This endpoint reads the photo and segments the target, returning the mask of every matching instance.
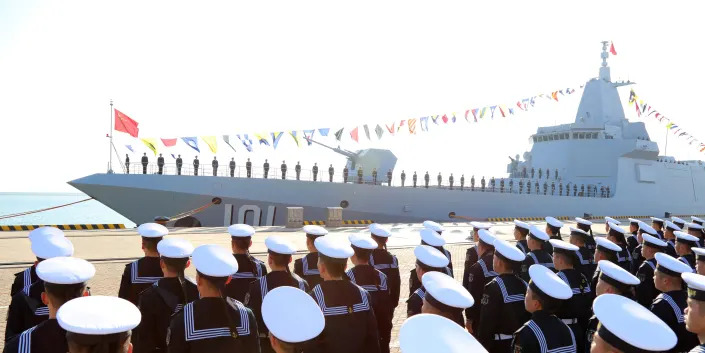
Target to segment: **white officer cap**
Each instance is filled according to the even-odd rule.
[[[424,221],[422,225],[424,227],[437,232],[442,232],[445,230],[443,226],[442,225],[438,223],[433,221],[427,220],[428,221]]]
[[[532,289],[538,288],[539,291],[548,296],[560,300],[566,300],[572,297],[572,289],[560,278],[551,270],[542,265],[534,264],[529,267],[529,275],[531,279],[530,285],[533,284]]]
[[[43,261],[38,264],[36,268],[36,272],[38,277],[45,282],[55,284],[77,284],[86,282],[95,275],[95,267],[86,260],[72,257],[55,257]]]
[[[427,266],[435,268],[444,268],[449,265],[449,260],[443,253],[436,249],[430,246],[424,245],[418,245],[414,250],[414,254],[418,261]]]
[[[575,217],[575,221],[578,223],[589,226],[592,226],[593,223],[590,221],[584,219],[580,217]]]
[[[694,222],[698,223],[702,225],[704,222],[705,224],[705,220],[704,220],[700,218],[695,216],[691,216],[691,220]]]
[[[292,255],[296,252],[296,248],[294,244],[289,240],[281,236],[276,235],[272,235],[265,239],[265,245],[269,251],[275,253],[285,255]]]
[[[569,227],[571,234],[572,235],[576,235],[581,236],[585,238],[590,237],[590,234],[580,229],[572,227]]]
[[[351,234],[348,238],[352,246],[362,249],[372,250],[377,248],[378,246],[377,242],[368,235],[358,234]]]
[[[307,236],[313,237],[324,236],[328,234],[328,231],[324,228],[320,226],[314,225],[307,225],[303,227],[304,234],[305,232]]]
[[[697,230],[702,230],[703,228],[703,226],[699,224],[695,223],[686,223],[687,228],[690,230],[690,229]]]
[[[563,227],[564,224],[556,218],[549,216],[550,217],[545,217],[545,219],[546,223],[553,227],[559,228]]]
[[[140,236],[147,238],[156,238],[163,237],[168,235],[168,229],[164,226],[160,224],[154,223],[145,223],[138,226],[137,231]]]
[[[664,220],[659,218],[654,217],[650,217],[650,218],[652,221],[652,223],[659,223],[663,225],[664,224]]]
[[[374,224],[369,227],[371,234],[376,236],[381,237],[387,238],[391,236],[391,231],[386,228],[381,226],[382,225]]]
[[[695,255],[697,260],[700,261],[705,261],[705,248],[691,248]]]
[[[187,258],[191,256],[194,250],[194,247],[188,240],[180,238],[170,238],[160,241],[157,245],[157,249],[160,255],[160,256],[168,258]]]
[[[621,222],[611,217],[604,217],[605,221],[605,223],[613,223],[617,225],[621,225]]]
[[[671,219],[673,223],[684,224],[686,223],[686,221],[678,217],[671,217]]]
[[[426,272],[422,277],[422,283],[426,291],[425,299],[432,305],[445,312],[443,305],[458,309],[465,309],[474,306],[474,299],[467,289],[453,278],[442,272]],[[440,302],[441,306],[436,302]]]
[[[618,253],[622,251],[622,248],[618,245],[607,239],[603,238],[595,238],[596,245],[596,249],[603,251],[607,251],[611,252]]]
[[[445,241],[441,235],[437,232],[427,228],[425,228],[420,231],[421,240],[425,243],[432,246],[441,246],[445,245]]]
[[[228,227],[228,231],[232,238],[233,237],[251,237],[255,234],[255,230],[252,226],[245,224],[234,224]]]
[[[639,225],[639,230],[640,230],[645,233],[647,233],[654,236],[658,235],[658,233],[654,228],[643,222],[642,221]]]
[[[325,326],[325,319],[321,310],[311,296],[298,288],[286,286],[282,286],[269,291],[264,297],[261,308],[262,316],[264,322],[267,328],[273,336],[282,341],[289,343],[298,343],[310,340],[318,336],[323,330]]]
[[[681,242],[687,245],[692,246],[697,246],[700,239],[696,237],[687,233],[680,231],[676,231],[674,232],[676,239],[677,242]]]
[[[47,237],[36,237],[32,243],[31,241],[31,249],[35,256],[41,259],[46,259],[63,256],[72,256],[74,252],[74,248],[70,240],[61,236],[51,236]]]
[[[238,264],[234,256],[226,249],[217,245],[209,244],[196,247],[192,254],[192,260],[198,272],[211,277],[226,277],[230,276],[238,271]]]
[[[521,262],[525,260],[526,255],[520,250],[515,246],[504,240],[500,239],[496,239],[494,242],[495,252],[508,260],[515,262]]]
[[[683,280],[687,283],[688,289],[688,297],[694,300],[705,301],[705,276],[693,273],[682,273],[681,276]]]
[[[596,334],[608,344],[623,352],[633,352],[650,351],[659,352],[668,351],[676,345],[677,338],[674,332],[660,318],[638,303],[621,295],[611,294],[603,294],[595,299],[593,305],[593,311],[600,324]]]
[[[656,270],[671,276],[680,277],[682,273],[689,273],[693,272],[690,266],[682,262],[671,256],[664,253],[656,253],[655,258],[657,262]]]
[[[608,225],[610,229],[622,234],[626,234],[627,232],[625,229],[612,222],[609,222]]]
[[[487,229],[491,228],[492,225],[488,223],[480,222],[476,221],[472,221],[471,223],[470,221],[471,226],[475,229],[479,229],[477,230],[483,229],[487,230]]]
[[[478,232],[479,237],[480,241],[489,246],[493,246],[494,243],[497,238],[496,237],[496,236],[489,231],[484,229],[480,229]]]
[[[656,237],[649,234],[642,234],[642,238],[644,243],[644,245],[650,246],[658,249],[663,250],[667,247],[667,243],[663,241]]]
[[[639,279],[618,265],[606,260],[602,260],[597,263],[600,270],[600,279],[615,287],[619,288],[623,290],[627,287],[631,286],[635,286],[641,283]]]
[[[534,238],[540,241],[548,241],[550,238],[547,233],[536,226],[532,225],[529,230],[530,230],[529,235]]]
[[[110,335],[127,332],[135,328],[141,322],[141,314],[139,310],[135,305],[128,301],[117,297],[105,296],[85,296],[70,300],[61,306],[57,313],[57,321],[62,328],[70,333],[84,335],[97,336]],[[68,341],[72,341],[72,337],[68,335]]]
[[[528,230],[530,229],[530,225],[528,223],[515,219],[514,218],[514,223],[516,227],[522,228]]]
[[[681,228],[677,225],[674,223],[670,221],[665,221],[664,223],[666,228],[670,229],[674,231],[681,231]]]
[[[577,250],[578,252],[579,248],[579,247],[559,239],[550,239],[549,242],[552,246],[555,252],[556,251],[562,251],[562,252],[574,255]]]
[[[399,332],[399,342],[402,353],[424,353],[433,352],[456,353],[474,352],[477,353],[487,353],[487,350],[465,329],[453,321],[441,316],[432,314],[417,314],[407,319],[403,324]]]
[[[40,227],[33,230],[28,234],[28,237],[31,242],[38,238],[53,236],[59,236],[64,237],[65,235],[63,231],[59,229],[54,227],[44,226],[45,227]]]
[[[633,218],[628,218],[629,222],[632,223],[636,224],[638,225],[641,221],[637,219]]]
[[[346,260],[354,254],[354,252],[349,242],[343,238],[329,237],[318,237],[314,242],[315,248],[323,255],[329,258],[336,259]]]

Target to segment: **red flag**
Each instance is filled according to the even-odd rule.
[[[613,43],[611,43],[610,49],[610,53],[613,55],[617,55],[617,52],[616,51]]]
[[[358,127],[355,127],[350,133],[351,138],[356,142],[358,142]]]
[[[115,109],[115,127],[114,125],[115,130],[127,133],[134,137],[138,137],[139,130],[138,126],[138,122],[135,121],[116,109]]]
[[[445,123],[449,122],[448,121],[448,118],[446,114],[445,113],[442,117],[442,121]]]
[[[166,147],[171,147],[176,145],[177,139],[176,138],[170,139],[161,138],[161,140],[165,146]]]

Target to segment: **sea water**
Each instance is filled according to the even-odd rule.
[[[66,224],[124,224],[127,228],[135,227],[134,223],[96,200],[90,200],[81,203],[24,216],[0,219],[0,225],[43,225]],[[11,214],[37,210],[61,205],[86,199],[90,197],[82,193],[0,193],[0,217]]]

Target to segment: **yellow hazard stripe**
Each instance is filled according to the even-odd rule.
[[[33,230],[37,228],[45,226],[54,227],[63,230],[87,230],[110,229],[125,229],[125,224],[70,224],[68,225],[4,225],[0,226],[0,231],[26,231]]]
[[[487,218],[487,221],[492,222],[510,222],[514,220],[525,221],[545,221],[545,217],[512,217],[508,218],[504,217],[497,218]],[[629,216],[609,216],[615,219],[620,219],[627,220],[631,218],[634,219],[648,219],[652,216],[646,216],[642,215],[638,216],[631,215]],[[569,221],[575,218],[571,216],[561,216],[559,217],[555,217],[556,219]],[[698,217],[705,217],[705,215],[672,215],[672,217],[679,217],[681,218],[693,216]],[[591,219],[602,219],[606,216],[595,216],[593,215]]]
[[[365,225],[374,223],[374,221],[372,220],[345,220],[344,219],[343,224],[348,225]],[[317,225],[324,226],[326,222],[325,221],[313,220],[308,220],[303,222],[304,225]]]

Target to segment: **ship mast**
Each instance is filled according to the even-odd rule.
[[[603,45],[601,54],[602,62],[599,73],[599,78],[608,82],[612,81],[611,80],[610,69],[608,65],[607,60],[609,56],[608,50],[608,46],[609,42],[607,41],[601,41],[602,45]]]

